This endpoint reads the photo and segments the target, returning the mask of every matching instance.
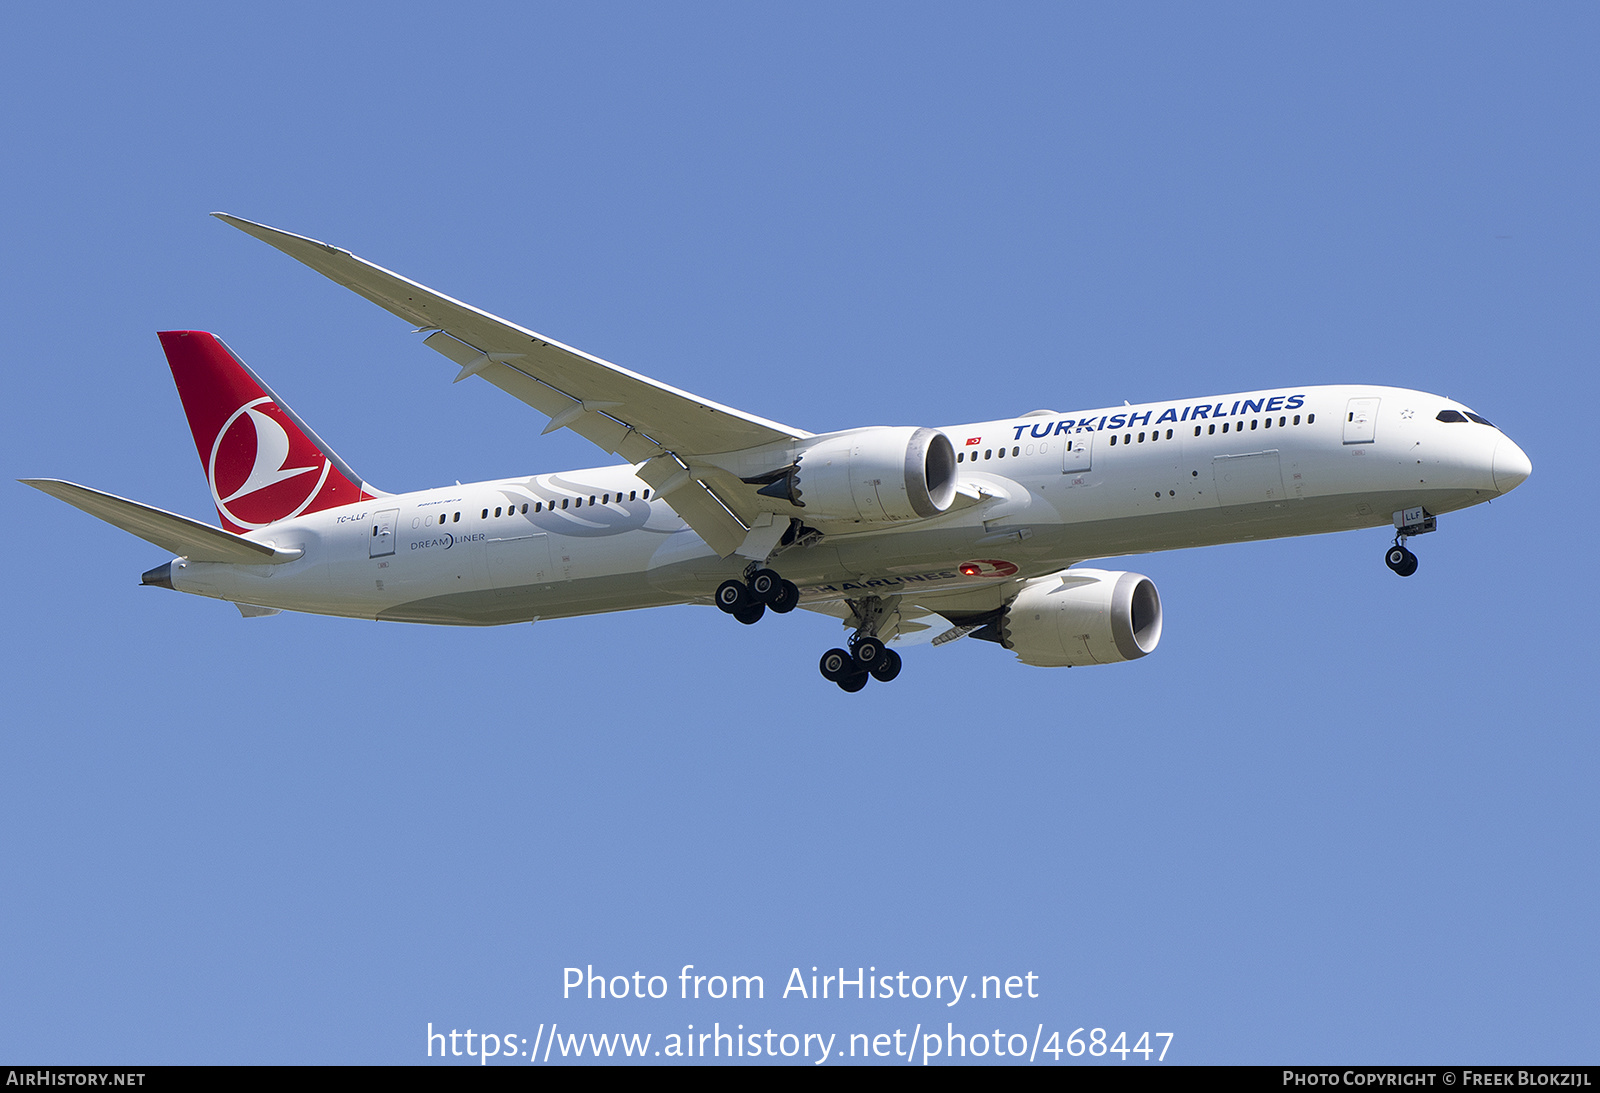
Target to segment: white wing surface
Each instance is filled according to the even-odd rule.
[[[56,479],[20,479],[23,483],[45,492],[171,553],[191,560],[249,565],[278,564],[294,560],[302,555],[299,549],[282,551],[198,521],[87,487]]]
[[[696,457],[784,443],[813,435],[695,396],[592,356],[418,284],[337,247],[219,212],[215,217],[258,238],[420,328],[433,331],[424,342],[462,367],[456,379],[479,376],[550,417],[545,433],[564,426],[640,467],[640,475],[723,557],[736,551],[751,528],[738,513],[751,517],[737,479],[696,462]]]

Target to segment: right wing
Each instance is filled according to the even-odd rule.
[[[433,331],[424,342],[462,367],[457,381],[476,374],[551,417],[545,433],[564,426],[640,467],[639,474],[724,558],[741,546],[755,512],[738,478],[695,463],[695,457],[781,444],[813,435],[693,395],[582,352],[435,291],[331,245],[218,212],[213,216],[258,238],[420,328]]]
[[[168,551],[196,562],[218,562],[249,565],[277,564],[294,560],[302,555],[301,549],[280,550],[189,518],[66,481],[51,479],[23,479],[19,481],[66,502],[100,519]]]

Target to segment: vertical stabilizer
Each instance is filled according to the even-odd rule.
[[[342,506],[377,496],[316,434],[213,334],[197,331],[171,331],[159,333],[223,527],[241,533],[306,513]]]

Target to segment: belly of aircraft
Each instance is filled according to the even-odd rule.
[[[801,585],[803,602],[876,595],[933,595],[1021,577],[1043,575],[1082,560],[1391,525],[1394,510],[1420,504],[1436,515],[1483,501],[1482,491],[1442,489],[1297,498],[1207,509],[1159,512],[1081,521],[1019,521],[992,527],[935,528],[836,538],[779,555],[769,564]],[[749,562],[737,556],[722,560],[703,550],[698,557],[645,570],[500,585],[422,596],[376,609],[371,617],[381,620],[456,625],[497,625],[708,600],[719,582],[739,576]]]

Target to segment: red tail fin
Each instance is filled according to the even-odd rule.
[[[299,515],[353,503],[376,496],[266,385],[213,334],[196,331],[172,331],[159,333],[222,524],[231,531],[244,532]]]

